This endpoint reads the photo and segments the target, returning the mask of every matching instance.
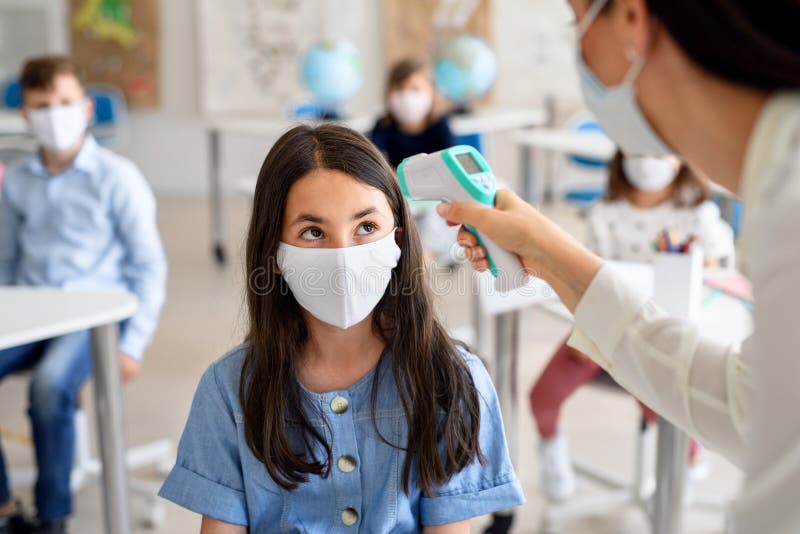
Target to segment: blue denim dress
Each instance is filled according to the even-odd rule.
[[[198,513],[230,523],[249,526],[251,532],[355,532],[376,533],[421,531],[423,526],[446,524],[523,504],[524,497],[509,458],[497,396],[486,369],[476,356],[464,353],[480,396],[481,422],[479,441],[487,462],[484,466],[474,461],[436,490],[433,499],[424,494],[415,482],[416,465],[412,464],[409,493],[403,492],[402,473],[405,452],[384,442],[380,436],[395,444],[406,445],[407,426],[391,370],[389,351],[385,352],[376,368],[348,389],[320,394],[306,391],[310,420],[332,445],[333,465],[329,477],[312,476],[293,491],[283,489],[271,479],[264,465],[253,456],[245,441],[238,389],[246,347],[240,346],[211,365],[200,381],[179,447],[177,462],[160,491],[160,496]],[[374,413],[376,425],[372,423],[371,388],[376,375],[379,381],[377,402]]]

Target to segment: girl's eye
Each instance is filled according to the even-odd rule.
[[[377,228],[375,224],[370,222],[365,222],[360,225],[357,232],[358,235],[368,235],[374,232]]]
[[[311,227],[303,231],[300,237],[307,240],[318,240],[322,238],[323,234],[320,229],[315,227]]]

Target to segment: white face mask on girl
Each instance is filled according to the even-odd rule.
[[[657,191],[662,189],[674,181],[678,173],[680,168],[675,162],[674,158],[634,157],[625,157],[622,161],[623,172],[631,185],[637,189],[644,191]]]
[[[645,64],[645,59],[637,55],[623,81],[620,85],[608,87],[599,80],[584,61],[581,46],[581,39],[609,0],[595,0],[579,25],[577,37],[577,66],[580,77],[581,86],[587,107],[591,110],[604,130],[620,147],[625,154],[660,156],[666,156],[673,152],[651,127],[637,103],[634,83]]]
[[[31,131],[39,143],[46,149],[53,152],[63,152],[75,146],[84,134],[88,126],[85,101],[77,103],[50,107],[41,109],[32,109],[28,110]]]
[[[395,240],[396,228],[386,236],[374,242],[345,248],[312,248],[298,247],[281,242],[278,249],[277,264],[284,279],[298,303],[317,319],[342,329],[346,329],[364,320],[375,307],[383,296],[391,278],[391,272],[397,265],[401,251]]]
[[[427,92],[414,90],[398,90],[392,92],[389,97],[389,109],[392,115],[400,122],[413,124],[422,121],[430,112],[433,104],[431,95]]]

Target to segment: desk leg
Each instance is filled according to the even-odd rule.
[[[657,485],[653,500],[652,534],[679,534],[683,531],[682,526],[684,503],[684,492],[686,473],[688,449],[688,438],[686,434],[659,416],[658,421],[658,438],[656,475]]]
[[[93,328],[91,334],[93,363],[94,367],[95,395],[102,473],[104,515],[105,533],[110,534],[129,534],[131,528],[125,459],[125,444],[119,362],[117,351],[117,324],[110,324]]]
[[[518,337],[519,311],[505,313],[495,316],[495,364],[494,381],[503,417],[510,458],[513,465],[518,465],[518,460],[517,390],[516,386],[518,355]],[[512,510],[507,510],[495,513],[492,532],[506,532],[511,526],[513,515]]]
[[[221,178],[221,158],[220,131],[215,128],[208,129],[209,155],[209,189],[210,211],[212,226],[212,244],[214,256],[217,263],[221,265],[226,263],[226,255],[224,241],[223,212],[223,206]]]
[[[526,145],[521,145],[519,149],[520,159],[520,166],[522,174],[522,182],[521,186],[524,200],[530,203],[535,203],[537,195],[536,186],[535,166],[533,160],[533,151],[531,147]]]

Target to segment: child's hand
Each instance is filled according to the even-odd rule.
[[[119,360],[122,381],[125,383],[129,382],[138,376],[141,369],[141,363],[132,357],[124,353],[119,353]]]

